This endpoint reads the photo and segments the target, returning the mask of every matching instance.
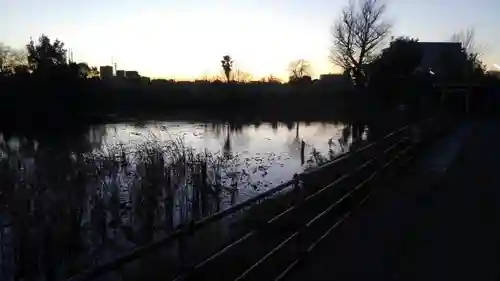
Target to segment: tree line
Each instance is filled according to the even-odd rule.
[[[118,85],[97,79],[99,72],[96,67],[90,67],[85,63],[76,63],[69,57],[63,42],[43,35],[36,41],[31,39],[24,50],[14,50],[0,44],[0,75],[4,92],[1,98],[11,103],[3,102],[9,110],[12,104],[25,107],[26,100],[32,100],[37,113],[49,110],[57,115],[61,110],[100,114],[110,112],[121,114],[132,111],[162,111],[166,108],[179,110],[187,108],[200,111],[230,111],[235,108],[253,108],[249,111],[279,111],[286,107],[293,111],[331,111],[331,107],[342,108],[361,116],[375,110],[386,111],[404,104],[418,112],[421,104],[426,103],[428,108],[439,104],[443,94],[437,92],[436,85],[462,84],[467,85],[493,85],[499,82],[488,76],[482,63],[480,48],[476,43],[473,28],[452,35],[448,41],[461,43],[461,56],[443,53],[430,69],[421,68],[421,63],[426,53],[417,37],[390,37],[392,26],[385,17],[386,5],[379,0],[349,1],[333,24],[331,31],[331,46],[329,58],[332,63],[342,69],[343,85],[323,83],[312,79],[312,65],[305,59],[293,60],[288,67],[289,83],[282,85],[277,77],[269,76],[256,83],[244,83],[252,80],[251,74],[237,68],[231,55],[223,55],[219,65],[223,76],[204,83],[193,83],[189,86],[167,81],[160,83],[127,83]]]
[[[24,49],[19,50],[0,43],[0,77],[25,76],[27,75],[42,76],[49,79],[50,75],[60,74],[66,72],[74,77],[85,79],[91,79],[100,77],[99,69],[84,62],[76,63],[68,55],[68,51],[62,41],[58,39],[52,41],[47,35],[42,34],[36,42],[31,39]],[[282,83],[282,80],[272,74],[255,80],[251,73],[245,71],[235,67],[234,59],[229,55],[223,55],[221,62],[221,68],[224,78],[218,75],[210,76],[205,76],[200,79],[212,82],[238,82],[243,83],[247,82]],[[299,59],[290,62],[288,69],[290,81],[300,79],[306,76],[310,77],[312,73],[310,63],[304,59]]]
[[[400,66],[408,68],[417,68],[422,54],[419,54],[418,45],[418,39],[409,37],[388,38],[391,33],[392,26],[385,18],[386,5],[379,0],[364,0],[358,1],[350,0],[332,26],[331,47],[329,58],[332,64],[341,68],[344,73],[350,77],[354,84],[359,88],[368,86],[369,76],[376,76],[381,67],[387,67],[389,56],[403,56],[407,54],[393,50],[402,50],[411,54],[411,61],[404,57],[400,57]],[[65,71],[79,78],[92,78],[98,76],[99,72],[97,67],[91,67],[85,63],[77,63],[73,62],[67,51],[63,42],[58,39],[52,41],[47,35],[42,34],[36,42],[31,38],[25,49],[17,50],[0,43],[0,75],[5,76],[22,75],[27,74],[47,76],[51,74],[60,74]],[[480,53],[476,43],[473,28],[452,35],[449,41],[462,43],[464,53],[468,57],[462,69],[470,73],[463,73],[462,78],[485,73],[485,68],[480,59]],[[252,75],[240,69],[235,69],[233,58],[229,55],[223,55],[221,62],[221,68],[226,82],[236,81],[245,82],[252,80]],[[312,73],[311,63],[304,59],[298,59],[291,62],[288,68],[289,80],[293,81],[303,79],[310,80]],[[271,75],[261,80],[279,80]],[[387,49],[382,47],[389,41]],[[379,61],[386,60],[385,65]]]
[[[54,77],[63,78],[61,75],[67,76],[67,78],[91,78],[100,76],[97,67],[91,67],[86,63],[75,63],[68,56],[68,52],[63,42],[58,39],[52,41],[47,35],[42,34],[36,42],[31,38],[25,49],[17,50],[12,48],[4,44],[0,44],[0,77],[10,77],[19,76],[26,77],[27,75],[35,77],[41,77],[47,79]]]

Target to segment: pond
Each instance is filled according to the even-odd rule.
[[[232,166],[230,175],[239,175],[238,187],[241,200],[281,183],[291,179],[294,173],[299,173],[309,166],[316,165],[316,159],[313,155],[314,150],[323,155],[327,155],[331,152],[338,154],[348,151],[351,140],[350,136],[343,136],[343,130],[346,126],[336,123],[296,123],[292,124],[270,123],[234,126],[227,124],[217,124],[178,122],[150,122],[142,124],[118,124],[105,126],[100,146],[109,146],[114,147],[120,144],[128,149],[132,149],[143,143],[155,140],[161,142],[173,140],[181,140],[183,144],[196,150],[202,152],[206,150],[217,155],[230,155]],[[305,142],[304,151],[305,164],[301,164],[301,141]]]
[[[293,175],[348,150],[352,140],[348,126],[337,123],[291,123],[233,124],[149,121],[112,124],[89,127],[62,135],[51,133],[36,136],[0,134],[0,215],[13,225],[11,232],[18,237],[16,245],[2,245],[16,250],[17,269],[22,268],[25,280],[35,280],[42,274],[49,280],[56,280],[109,260],[138,246],[162,237],[180,225],[211,214],[291,179]],[[301,153],[302,140],[305,147]]]

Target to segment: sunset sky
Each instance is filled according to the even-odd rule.
[[[219,73],[221,55],[230,54],[240,68],[258,77],[273,74],[284,78],[288,63],[292,60],[302,58],[310,60],[317,74],[337,71],[328,61],[328,51],[330,43],[330,27],[347,1],[341,0],[188,0],[144,0],[138,1],[116,0],[89,0],[85,1],[63,0],[0,0],[0,41],[13,47],[21,47],[29,41],[30,36],[37,37],[43,33],[52,38],[59,38],[73,50],[75,61],[85,61],[92,65],[110,65],[113,57],[120,69],[137,70],[143,75],[154,77],[172,77],[184,79]],[[453,33],[469,27],[475,27],[478,43],[483,44],[483,59],[490,69],[500,62],[500,0],[419,0],[386,0],[388,7],[387,17],[394,25],[392,36],[406,35],[418,38],[422,41],[437,41],[448,40]]]

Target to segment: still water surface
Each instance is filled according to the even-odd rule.
[[[243,193],[249,195],[262,191],[292,178],[293,174],[303,171],[306,167],[317,164],[312,156],[313,149],[326,156],[330,150],[336,155],[349,150],[350,136],[343,135],[343,130],[347,126],[337,123],[305,123],[285,124],[281,123],[252,125],[247,125],[236,128],[226,124],[211,124],[180,122],[150,122],[143,124],[125,124],[107,125],[104,129],[104,137],[101,145],[106,146],[123,145],[130,148],[153,139],[162,142],[175,139],[181,139],[187,146],[192,147],[198,151],[208,151],[219,155],[230,154],[234,161],[233,172],[248,175],[248,177],[240,177],[239,186]],[[301,140],[305,142],[304,154],[306,163],[301,165]]]

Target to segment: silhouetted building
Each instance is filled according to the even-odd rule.
[[[349,76],[342,74],[321,74],[319,80],[316,82],[321,85],[325,85],[339,87],[346,87],[352,85]]]
[[[125,73],[125,77],[128,79],[136,79],[140,78],[140,76],[138,72],[136,71],[126,71]]]
[[[100,69],[100,75],[101,79],[112,79],[114,75],[113,72],[113,67],[111,66],[101,66]]]
[[[127,77],[125,75],[125,70],[116,70],[116,77],[119,78],[123,78]]]
[[[320,81],[323,83],[344,83],[348,81],[349,77],[345,75],[341,74],[321,74],[319,80]]]
[[[443,59],[450,59],[456,61],[466,59],[465,53],[463,51],[461,43],[457,42],[419,42],[422,49],[422,54],[423,54],[419,68],[426,70],[433,70],[434,73],[438,68]]]

